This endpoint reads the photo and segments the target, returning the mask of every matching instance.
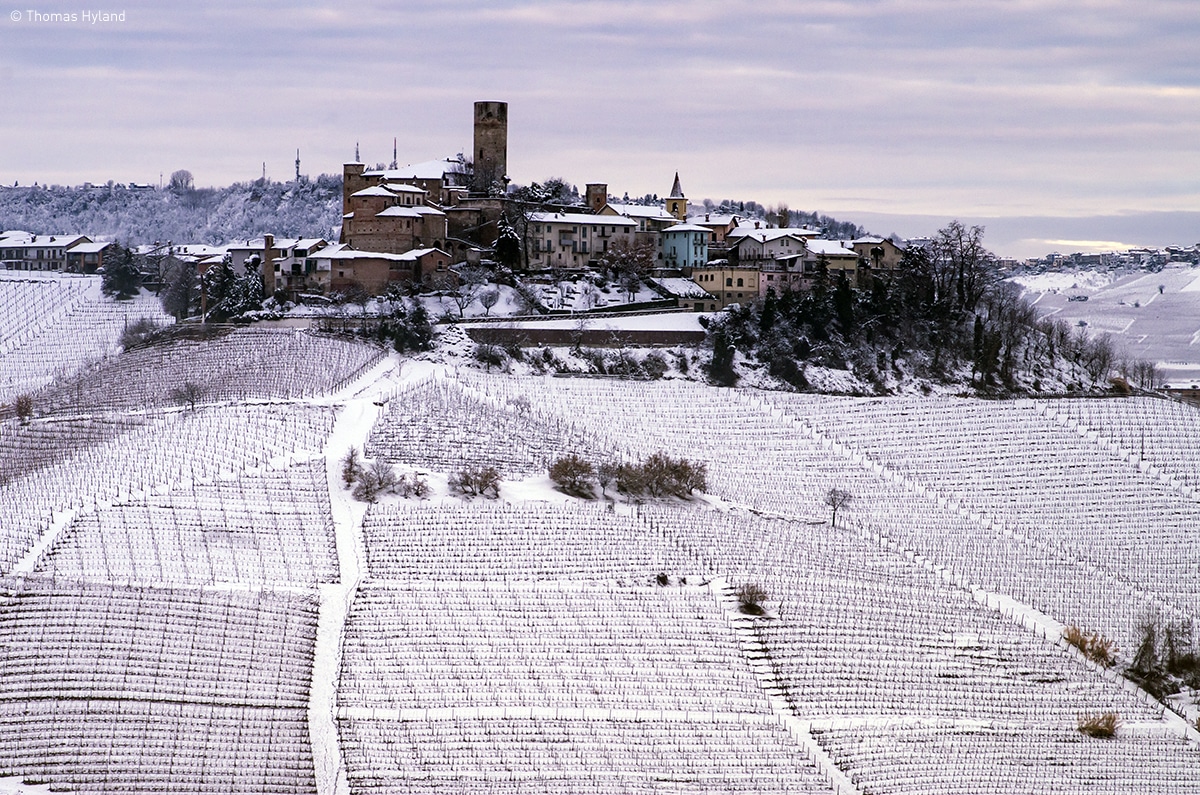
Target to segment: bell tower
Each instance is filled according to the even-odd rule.
[[[676,172],[671,192],[665,201],[666,212],[678,219],[682,223],[687,221],[687,200],[682,191],[679,178],[678,172]]]
[[[476,194],[487,194],[495,182],[504,180],[507,175],[507,102],[479,101],[474,104],[474,175],[472,189]]]

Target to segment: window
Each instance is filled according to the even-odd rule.
[[[740,287],[744,286],[744,282],[743,278],[738,278],[737,281],[737,286]]]
[[[726,286],[733,286],[733,282],[732,278],[726,278]]]

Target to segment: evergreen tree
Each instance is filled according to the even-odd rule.
[[[520,237],[510,223],[505,218],[501,218],[498,225],[498,234],[494,249],[496,260],[503,266],[514,270],[519,268],[521,264],[521,241]]]
[[[132,251],[118,244],[110,255],[105,257],[102,276],[102,290],[105,295],[113,296],[118,300],[127,300],[137,295],[141,284],[141,274],[135,262]]]
[[[202,279],[206,312],[207,317],[218,321],[225,319],[224,311],[228,300],[233,290],[236,277],[230,258],[226,257],[219,264],[209,268],[203,275]]]
[[[709,377],[712,383],[722,386],[731,386],[735,385],[739,377],[733,365],[736,350],[724,325],[720,324],[710,329],[710,336],[713,349],[712,359],[709,368]]]
[[[167,274],[166,287],[161,298],[164,311],[181,321],[192,315],[199,309],[201,285],[200,278],[193,264],[177,261]]]

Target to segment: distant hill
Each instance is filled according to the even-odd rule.
[[[161,242],[216,244],[255,237],[267,231],[282,236],[331,236],[341,220],[341,178],[332,174],[283,183],[263,179],[213,189],[153,189],[131,190],[119,185],[78,187],[17,187],[0,189],[0,230],[18,229],[41,234],[74,233],[117,240],[125,244]]]

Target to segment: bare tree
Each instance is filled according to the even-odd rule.
[[[379,494],[387,492],[394,488],[397,484],[397,477],[393,467],[380,455],[375,459],[370,467],[361,472],[353,494],[359,500],[375,502]]]
[[[847,491],[834,487],[829,489],[825,496],[824,503],[832,509],[831,526],[836,526],[836,520],[838,511],[852,501],[852,495]]]
[[[480,296],[491,275],[487,269],[473,266],[464,266],[459,269],[459,285],[451,294],[451,298],[459,310],[459,317],[465,317],[465,309]]]
[[[498,303],[500,298],[500,292],[498,288],[493,287],[485,290],[479,295],[479,300],[481,304],[485,309],[485,316],[490,316],[490,309]]]
[[[764,615],[762,604],[768,597],[766,590],[760,586],[748,582],[738,587],[734,593],[739,603],[740,612],[750,615]]]
[[[171,400],[177,403],[182,404],[186,403],[191,411],[194,411],[198,400],[204,395],[204,388],[200,385],[191,381],[186,381],[182,385],[175,387],[170,391],[169,396]]]
[[[488,496],[493,499],[499,497],[499,489],[501,478],[500,472],[493,466],[469,465],[459,472],[450,476],[448,483],[450,490],[469,497],[474,496]]]
[[[956,310],[972,312],[988,288],[999,280],[995,255],[982,246],[984,228],[980,226],[966,227],[957,220],[937,232],[931,247],[931,254],[936,295],[936,301],[950,303]]]
[[[194,186],[194,179],[192,173],[184,168],[171,173],[169,184],[169,189],[176,193],[190,191]]]

